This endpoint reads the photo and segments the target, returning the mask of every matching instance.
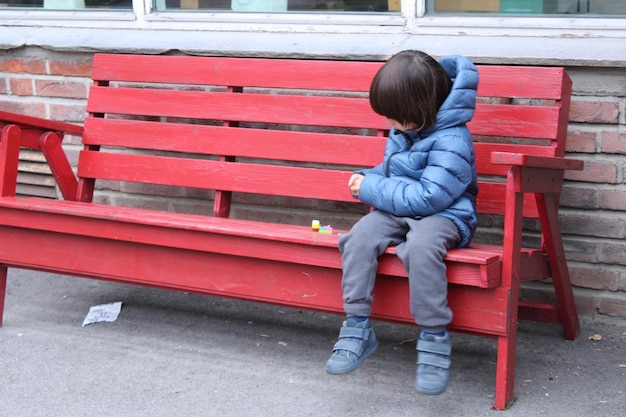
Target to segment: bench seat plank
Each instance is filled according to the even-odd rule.
[[[220,219],[200,215],[176,214],[133,208],[117,208],[113,212],[109,206],[89,203],[63,202],[34,198],[0,199],[0,213],[3,217],[3,224],[45,231],[58,232],[74,229],[76,234],[93,237],[149,244],[174,246],[178,248],[306,264],[320,265],[330,268],[341,269],[340,257],[337,249],[338,236],[320,234],[307,227],[283,224],[270,225],[262,222],[231,219]],[[500,285],[502,247],[497,245],[474,244],[468,249],[453,249],[446,255],[449,271],[449,283],[490,289]],[[522,279],[536,279],[539,273],[546,279],[550,276],[542,251],[535,249],[524,249],[522,258],[525,274]],[[392,246],[381,260],[379,270],[382,275],[408,277]],[[234,237],[249,238],[245,245],[238,242]],[[100,219],[102,223],[95,223],[94,219]],[[49,216],[41,215],[49,212]]]
[[[97,277],[120,282],[140,283],[151,286],[277,303],[339,313],[343,307],[341,296],[341,266],[336,235],[322,235],[295,226],[289,230],[268,230],[267,225],[239,221],[225,222],[221,219],[207,218],[220,221],[222,227],[208,228],[209,222],[198,222],[190,216],[182,216],[180,224],[163,218],[158,227],[158,212],[151,220],[147,210],[130,209],[123,215],[112,215],[106,206],[93,205],[99,212],[100,222],[94,223],[94,216],[68,211],[84,204],[73,202],[64,211],[57,205],[47,205],[50,214],[45,216],[46,201],[29,202],[16,198],[12,207],[3,201],[0,207],[0,215],[5,219],[0,227],[0,233],[11,237],[0,242],[0,263],[17,267],[24,266],[61,273]],[[451,325],[466,331],[477,331],[499,334],[505,330],[505,296],[501,289],[493,288],[494,294],[482,288],[471,297],[453,285],[450,296],[458,319]],[[413,321],[408,308],[406,289],[406,273],[401,265],[382,269],[381,274],[401,272],[401,276],[390,277],[378,286],[375,295],[381,302],[376,305],[373,317],[409,323]],[[464,314],[465,310],[485,313],[480,321],[472,314]],[[68,249],[77,256],[73,257],[62,256]],[[46,251],[32,251],[33,247],[45,247]],[[70,236],[66,231],[70,228],[78,232]],[[494,299],[495,292],[501,294]]]

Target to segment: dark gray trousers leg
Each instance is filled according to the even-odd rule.
[[[380,211],[373,211],[359,220],[349,232],[340,238],[339,247],[342,254],[343,275],[342,284],[344,299],[344,310],[348,316],[367,316],[371,314],[372,295],[378,264],[378,258],[388,246],[398,245],[397,252],[409,274],[411,312],[416,322],[430,331],[435,331],[446,326],[452,318],[452,314],[447,304],[447,286],[446,269],[443,260],[448,250],[457,244],[459,236],[456,226],[449,220],[440,216],[431,216],[417,220],[411,218],[399,217]]]

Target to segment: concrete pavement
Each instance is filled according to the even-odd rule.
[[[4,322],[0,330],[0,417],[60,417],[263,416],[418,416],[422,417],[485,416],[527,416],[609,417],[626,415],[626,325],[623,320],[584,321],[580,338],[573,342],[563,340],[558,326],[524,322],[520,324],[516,384],[517,401],[508,411],[491,411],[495,379],[495,340],[453,333],[453,367],[449,391],[436,397],[418,395],[414,389],[416,327],[374,322],[381,347],[357,372],[341,377],[326,375],[324,367],[343,317],[272,306],[14,269],[9,272]],[[118,301],[124,305],[117,321],[80,326],[91,306]]]

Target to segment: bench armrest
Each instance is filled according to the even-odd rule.
[[[52,131],[64,134],[78,135],[82,135],[83,131],[83,127],[81,126],[68,123],[54,121],[30,116],[3,111],[0,111],[0,124],[15,124],[19,126],[23,129],[33,128],[43,131]]]
[[[21,131],[18,126],[11,124],[9,125],[1,126],[0,135],[0,197],[15,196],[16,190],[20,143]]]
[[[18,129],[13,137],[5,139],[5,146],[16,147],[19,151],[20,146],[42,151],[64,199],[75,200],[77,195],[77,187],[78,181],[72,170],[68,159],[62,147],[62,141],[65,134],[82,136],[83,132],[82,126],[12,113],[0,111],[0,127],[6,127],[13,126]],[[17,164],[3,164],[1,175],[7,181],[16,182],[17,174]],[[10,168],[16,172],[5,172]]]
[[[563,170],[582,170],[584,165],[584,161],[570,158],[541,156],[518,153],[502,152],[491,152],[491,163],[496,164],[503,164],[524,167]]]

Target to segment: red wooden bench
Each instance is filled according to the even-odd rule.
[[[0,177],[0,291],[4,297],[8,266],[256,301],[342,314],[341,267],[337,233],[330,235],[313,232],[309,223],[297,225],[229,218],[233,193],[321,200],[340,205],[360,204],[350,196],[346,183],[354,167],[376,165],[381,159],[388,126],[383,118],[372,111],[366,96],[372,78],[382,63],[204,57],[95,55],[85,128],[1,112]],[[454,312],[453,330],[498,338],[495,409],[505,409],[514,397],[515,355],[518,317],[562,324],[565,339],[576,339],[579,327],[558,221],[558,202],[565,169],[582,169],[581,161],[564,158],[571,83],[563,68],[480,66],[479,104],[470,126],[476,141],[477,166],[481,177],[478,208],[481,215],[503,215],[503,244],[474,244],[469,248],[451,250],[447,257],[450,304]],[[148,184],[210,190],[214,205],[214,215],[196,215],[91,203],[97,181]],[[372,317],[402,323],[410,323],[406,273],[392,247],[381,258]],[[15,196],[19,146],[42,150],[64,198],[60,200]],[[554,305],[519,301],[520,283],[551,278],[557,300]],[[83,145],[75,176],[61,146],[63,134],[82,135]],[[542,231],[538,247],[522,247],[522,219],[539,219]]]

